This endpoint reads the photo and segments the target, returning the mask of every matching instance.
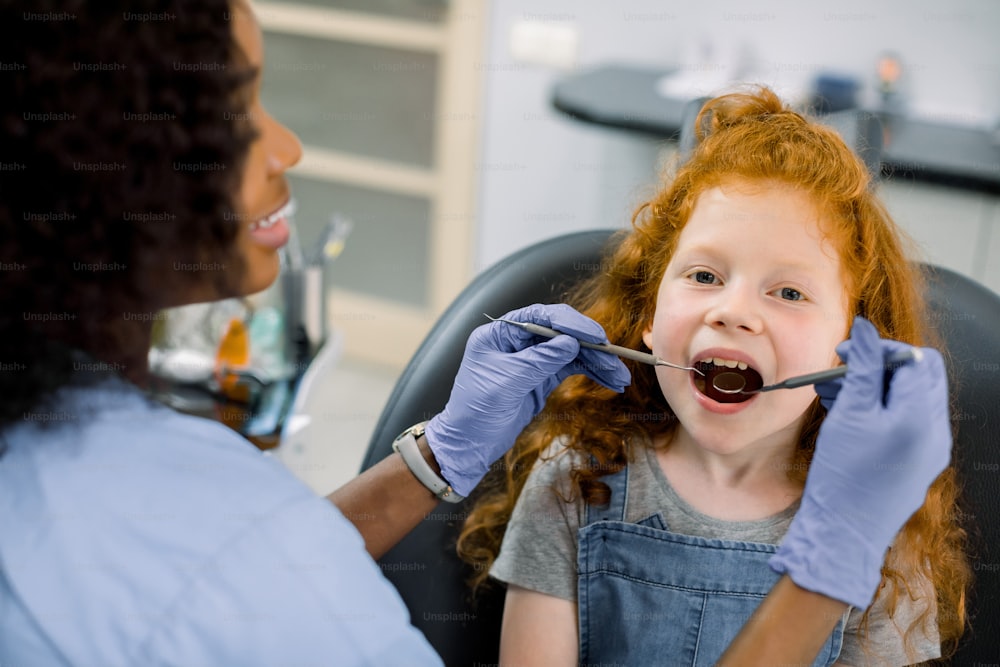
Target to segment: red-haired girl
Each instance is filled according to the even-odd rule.
[[[835,132],[785,107],[770,90],[717,97],[706,105],[697,121],[699,143],[673,179],[635,213],[633,228],[619,239],[603,273],[577,289],[569,302],[603,326],[610,340],[701,371],[630,365],[634,382],[620,395],[579,376],[562,383],[507,457],[505,485],[484,495],[466,523],[459,546],[463,556],[477,564],[481,582],[488,574],[508,584],[501,652],[502,662],[521,664],[713,664],[785,567],[779,547],[797,512],[819,432],[837,386],[806,387],[753,395],[721,393],[711,383],[719,371],[737,372],[753,387],[836,365],[856,341],[841,346],[856,316],[868,320],[881,337],[912,345],[927,345],[919,275],[904,255],[899,232],[872,191],[866,169]],[[970,574],[962,549],[964,534],[956,521],[957,483],[950,467],[932,485],[924,503],[895,538],[881,568],[881,584],[872,604],[856,603],[836,625],[814,665],[910,664],[935,659],[952,647],[963,630],[965,593]],[[855,516],[841,518],[845,530],[864,531],[879,506],[860,506]],[[906,475],[888,462],[875,475]]]

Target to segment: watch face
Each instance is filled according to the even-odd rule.
[[[423,421],[412,426],[405,430],[401,435],[412,434],[415,439],[425,434],[427,421]]]

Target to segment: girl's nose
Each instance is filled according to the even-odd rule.
[[[763,327],[763,323],[758,296],[752,289],[736,284],[730,283],[716,294],[714,304],[706,311],[705,323],[713,328],[732,329],[754,334],[760,333]]]

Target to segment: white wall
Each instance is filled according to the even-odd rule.
[[[571,230],[626,225],[641,188],[653,182],[659,148],[665,145],[646,137],[605,129],[568,119],[550,108],[551,86],[566,70],[513,61],[509,46],[510,29],[519,21],[530,20],[571,25],[579,35],[577,63],[578,69],[609,62],[696,67],[699,59],[721,65],[737,54],[753,66],[757,80],[792,88],[805,86],[818,69],[853,74],[866,82],[873,96],[875,59],[889,49],[900,55],[907,76],[904,82],[910,108],[917,116],[942,118],[965,125],[993,126],[1000,118],[1000,3],[995,0],[917,1],[843,0],[837,3],[772,0],[751,6],[736,0],[702,0],[696,4],[655,0],[494,0],[483,62],[477,64],[483,73],[484,119],[480,162],[479,220],[476,266],[479,270],[521,247]],[[714,40],[712,53],[698,57],[698,49]]]

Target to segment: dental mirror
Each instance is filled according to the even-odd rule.
[[[720,373],[713,379],[712,384],[717,391],[726,394],[733,394],[742,393],[746,385],[746,379],[739,373],[730,371]]]
[[[845,364],[828,370],[793,377],[783,381],[751,390],[745,391],[746,381],[744,377],[735,371],[725,371],[716,375],[712,382],[715,389],[724,394],[742,394],[747,395],[779,389],[789,389],[834,380],[845,376],[848,368]],[[911,361],[918,362],[922,359],[923,355],[919,348],[907,348],[893,353],[886,358],[887,367],[892,368]]]

